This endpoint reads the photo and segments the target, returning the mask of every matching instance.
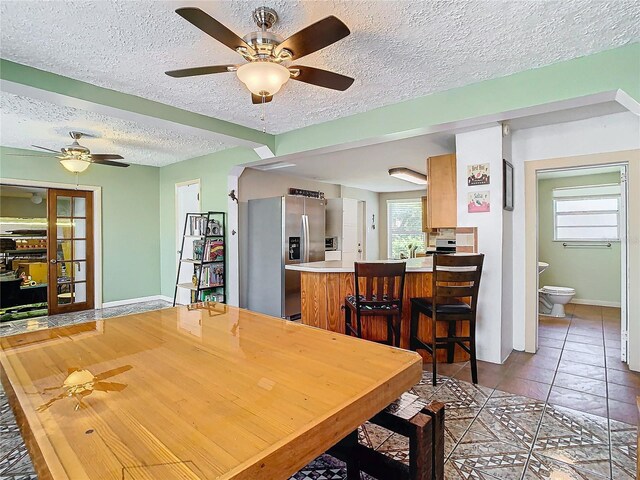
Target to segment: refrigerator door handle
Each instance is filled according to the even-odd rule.
[[[310,249],[309,240],[309,224],[308,217],[305,213],[302,216],[301,249],[302,247],[301,258],[301,262],[305,263],[309,262],[309,247]]]

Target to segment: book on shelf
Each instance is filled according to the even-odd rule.
[[[224,285],[224,268],[222,264],[212,264],[208,265],[203,265],[200,267],[200,286],[205,288],[210,287],[212,288]]]
[[[196,260],[202,260],[203,258],[204,244],[204,240],[194,240],[193,243],[193,259]]]

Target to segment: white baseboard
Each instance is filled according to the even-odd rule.
[[[569,303],[584,305],[602,306],[611,307],[615,307],[620,308],[622,303],[618,302],[613,302],[597,300],[581,299],[575,298]]]
[[[161,295],[152,295],[154,296],[141,297],[129,299],[107,302],[102,303],[102,308],[107,308],[126,305],[143,302],[162,300],[170,302],[174,300],[169,297]]]

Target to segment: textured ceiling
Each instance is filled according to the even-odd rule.
[[[353,35],[325,49],[304,58],[298,63],[329,69],[355,77],[356,81],[347,92],[335,92],[291,80],[267,107],[267,131],[278,133],[364,111],[392,103],[613,48],[640,39],[640,2],[633,0],[488,1],[293,1],[273,0],[265,3],[278,11],[281,21],[273,30],[284,37],[332,13],[349,25]],[[260,108],[250,103],[248,93],[233,73],[182,79],[166,77],[163,71],[194,66],[241,62],[241,57],[196,29],[172,11],[179,6],[199,6],[242,36],[255,29],[250,13],[264,1],[186,2],[143,1],[2,1],[0,5],[0,52],[3,58],[251,127],[261,128]]]
[[[83,132],[93,136],[80,139],[80,143],[88,148],[94,153],[113,153],[122,155],[127,163],[155,166],[162,166],[227,148],[233,145],[198,137],[194,135],[152,127],[80,109],[59,106],[55,104],[2,92],[0,99],[2,116],[0,126],[0,144],[7,147],[30,149],[33,144],[57,150],[73,141],[67,133],[73,130]]]

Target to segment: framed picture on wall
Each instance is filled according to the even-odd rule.
[[[503,200],[504,204],[503,209],[509,211],[513,211],[514,207],[514,182],[513,165],[507,161],[503,159]]]

